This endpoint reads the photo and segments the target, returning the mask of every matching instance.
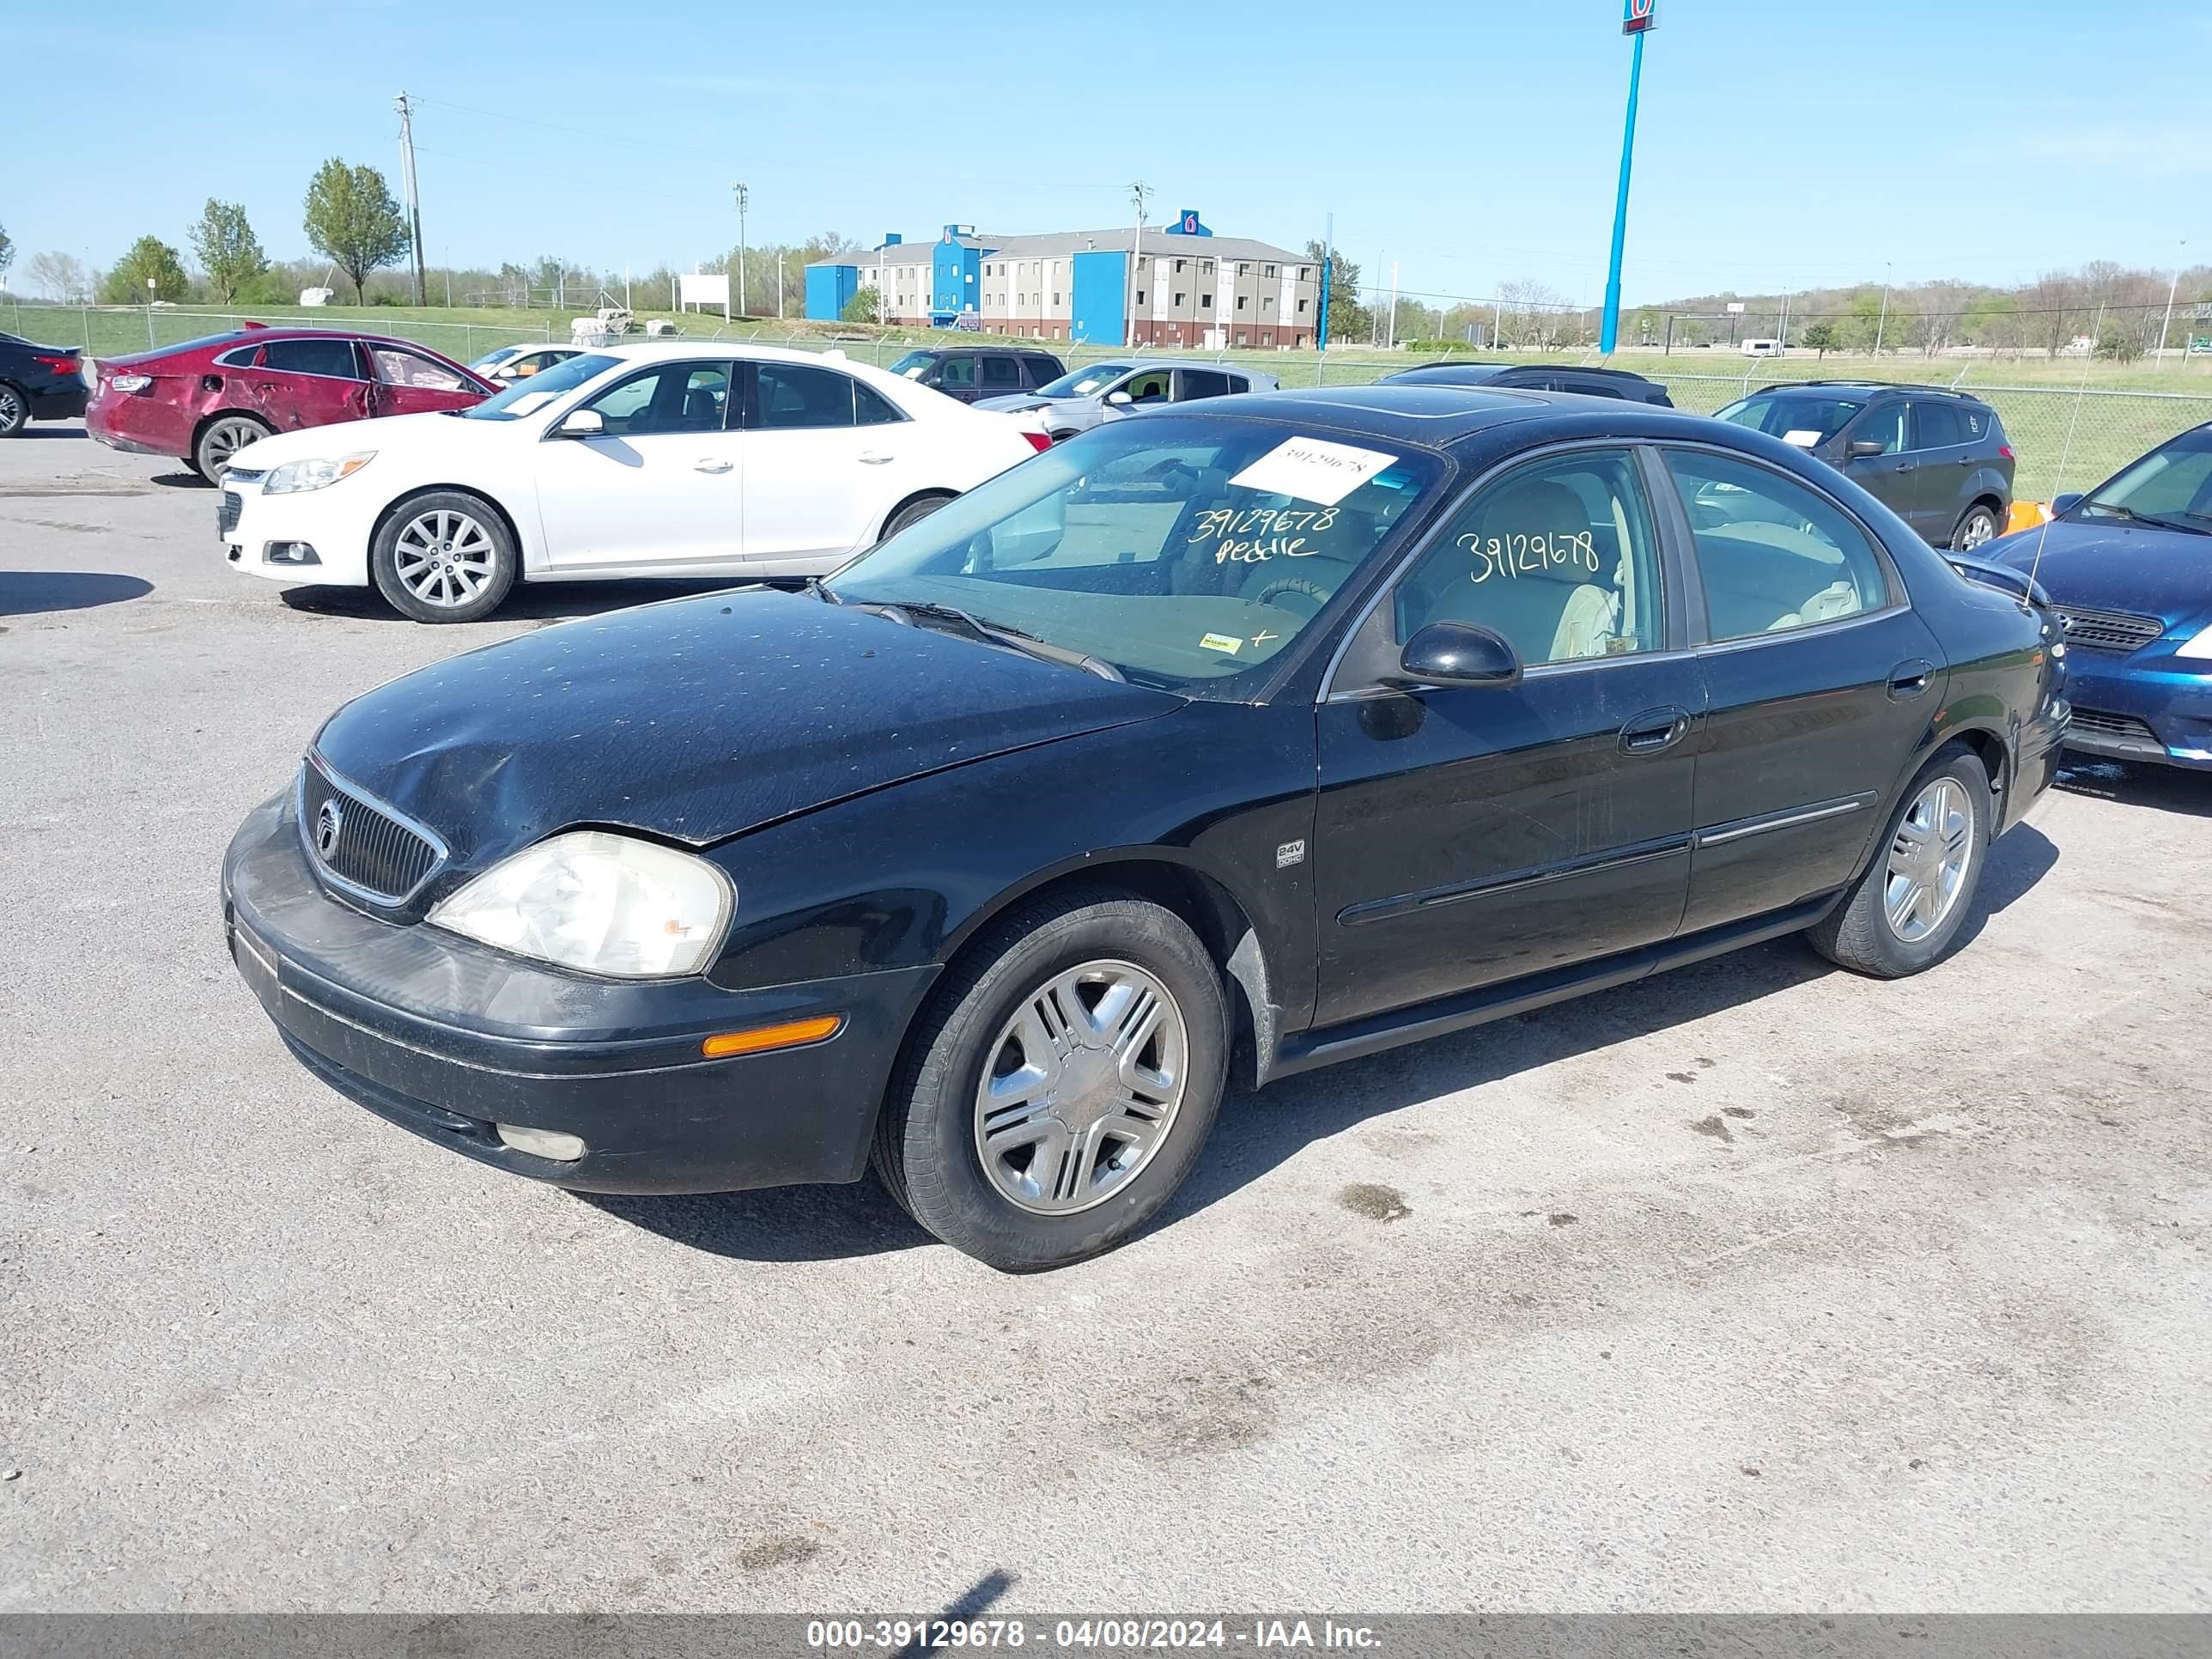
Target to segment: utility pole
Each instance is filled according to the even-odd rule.
[[[1325,353],[1328,346],[1329,311],[1333,271],[1333,212],[1326,216],[1323,254],[1319,288],[1320,314],[1316,333],[1317,353]]]
[[[1134,229],[1126,301],[1127,315],[1126,342],[1127,349],[1134,349],[1138,343],[1137,283],[1140,278],[1142,265],[1142,235],[1146,219],[1146,204],[1152,189],[1142,180],[1132,182],[1130,189],[1134,215]]]
[[[2178,293],[2179,278],[2183,270],[2178,256],[2169,291],[2160,339],[2158,352],[2158,367],[2162,368],[2167,346],[2172,319]],[[2185,251],[2187,245],[2185,238],[2179,246]]]
[[[749,202],[749,191],[745,183],[738,182],[733,185],[736,209],[740,221],[738,254],[737,311],[740,316],[747,314],[745,306],[745,222]]]
[[[1875,344],[1875,355],[1878,359],[1882,350],[1886,334],[1886,322],[1893,273],[1893,263],[1885,262],[1885,281],[1876,341]]]
[[[1634,37],[1630,85],[1608,275],[1601,331],[1600,354],[1610,356],[1617,346],[1625,246],[1643,62],[1646,35],[1656,24],[1656,0],[1625,0],[1623,32]]]
[[[414,304],[419,307],[425,304],[425,282],[422,234],[411,125],[411,108],[408,94],[403,90],[397,97],[396,108],[399,117],[404,185],[409,208],[412,240],[414,285]]]
[[[1391,265],[1391,281],[1389,319],[1385,349],[1395,349],[1395,325],[1399,289],[1399,263],[1394,259]]]

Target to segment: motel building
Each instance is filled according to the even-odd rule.
[[[861,287],[877,289],[884,323],[914,327],[971,328],[1001,336],[1121,347],[1135,344],[1208,349],[1311,348],[1319,311],[1319,265],[1307,256],[1249,239],[1218,236],[1188,209],[1166,228],[1145,229],[1132,274],[1134,228],[999,237],[978,234],[969,225],[947,224],[935,242],[909,242],[893,234],[872,252],[808,266],[805,316],[834,322]]]

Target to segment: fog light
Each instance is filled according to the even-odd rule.
[[[298,541],[281,541],[267,544],[264,554],[265,562],[273,564],[298,565],[319,565],[319,555],[310,544]]]
[[[494,1124],[499,1139],[508,1148],[553,1161],[571,1162],[580,1158],[588,1149],[580,1136],[526,1126],[501,1123]]]

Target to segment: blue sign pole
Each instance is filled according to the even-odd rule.
[[[1646,34],[1650,26],[1651,7],[1647,3],[1639,8],[1631,0],[1626,31],[1634,33],[1632,72],[1608,277],[1605,297],[1600,346],[1601,355],[1612,355],[1618,343],[1623,264],[1642,70]]]

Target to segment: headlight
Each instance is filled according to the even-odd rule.
[[[468,883],[430,910],[428,922],[500,949],[595,975],[623,979],[693,975],[707,966],[719,949],[733,909],[735,893],[726,874],[702,859],[653,843],[597,830],[565,833],[515,854]]]
[[[2208,626],[2179,647],[2174,654],[2178,657],[2202,659],[2212,659],[2212,626]]]
[[[283,465],[271,471],[261,486],[263,495],[297,493],[322,489],[353,474],[374,459],[375,452],[359,452],[339,458],[304,460]]]

